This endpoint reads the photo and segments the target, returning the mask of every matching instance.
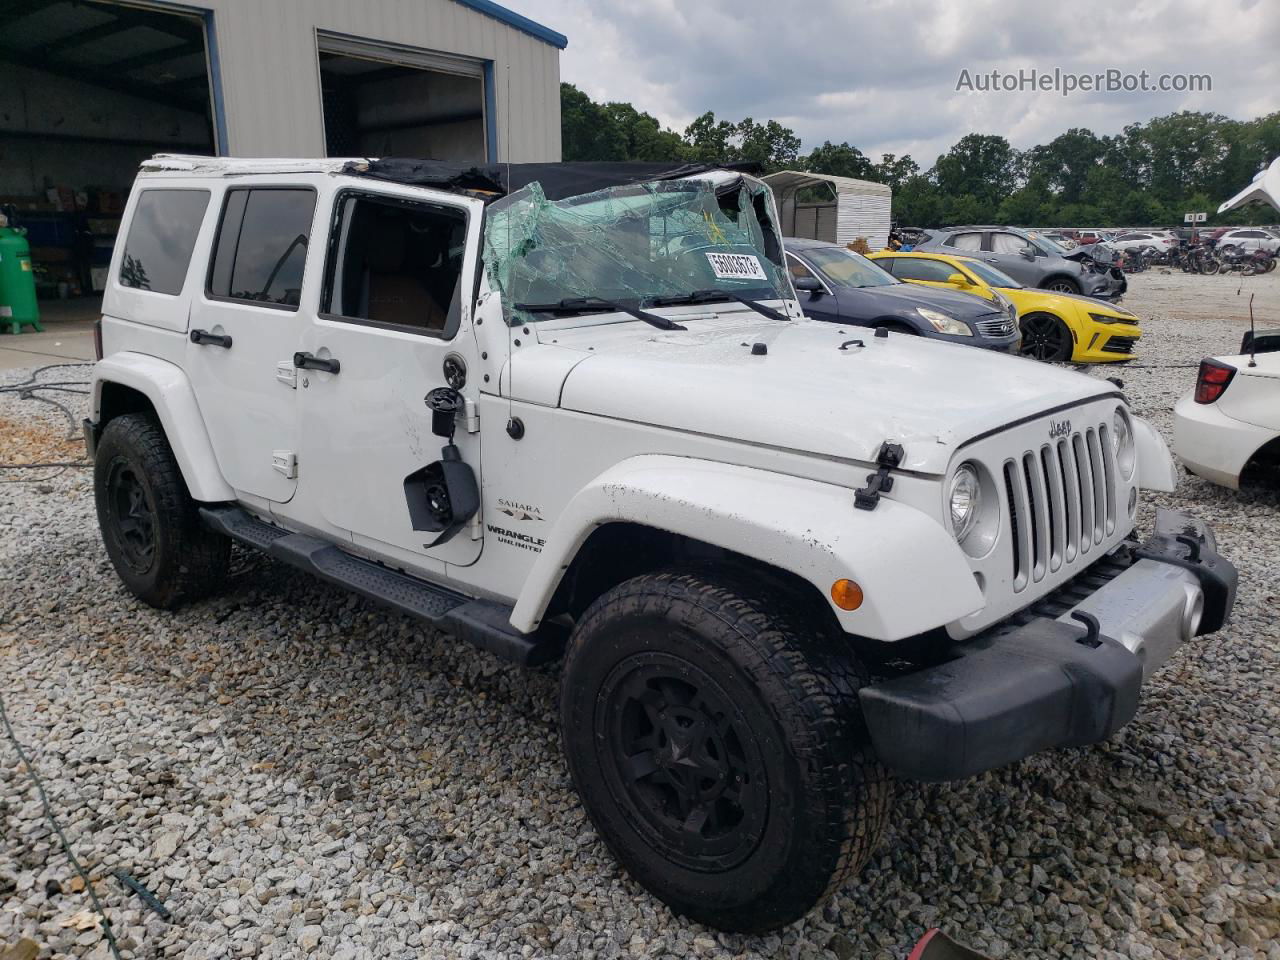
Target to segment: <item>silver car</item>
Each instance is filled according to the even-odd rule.
[[[1026,286],[1110,300],[1118,299],[1128,287],[1125,274],[1110,261],[1110,250],[1105,261],[1087,246],[1068,250],[1039,233],[1008,226],[957,226],[928,231],[929,239],[915,246],[916,250],[956,254],[983,259]]]

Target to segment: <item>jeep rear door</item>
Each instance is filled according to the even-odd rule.
[[[323,200],[324,212],[316,246],[326,250],[314,313],[309,312],[296,349],[308,360],[299,372],[298,395],[301,428],[298,495],[285,512],[302,523],[346,536],[363,551],[386,561],[429,570],[443,563],[465,565],[476,561],[481,551],[481,517],[448,536],[414,527],[405,481],[441,459],[447,439],[433,434],[432,412],[424,401],[431,390],[451,386],[461,393],[465,405],[456,418],[455,442],[462,461],[480,478],[480,442],[475,402],[479,395],[478,350],[471,325],[483,208],[481,201],[449,193],[355,177],[334,177]]]
[[[221,208],[202,289],[192,297],[185,363],[223,475],[242,498],[287,502],[295,492],[298,424],[292,359],[305,321],[302,312],[303,287],[320,268],[323,250],[312,251],[310,240],[317,209],[318,185],[325,181],[319,175],[300,175],[295,179],[276,176],[236,178],[215,200]]]

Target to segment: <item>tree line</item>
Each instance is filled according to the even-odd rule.
[[[1072,128],[1045,144],[1020,151],[998,135],[967,134],[925,170],[909,155],[882,154],[877,162],[850,143],[825,142],[804,154],[799,136],[775,120],[724,121],[708,110],[680,133],[662,127],[656,118],[624,102],[597,103],[572,84],[561,83],[562,147],[564,160],[709,161],[755,161],[767,171],[794,169],[882,182],[893,188],[893,218],[902,225],[929,226],[960,222],[1074,226],[1175,225],[1187,211],[1207,211],[1210,224],[1254,224],[1276,222],[1277,213],[1256,204],[1217,217],[1217,206],[1249,183],[1260,168],[1280,154],[1280,111],[1245,122],[1217,114],[1185,111],[1126,126],[1120,134],[1100,136],[1085,128]]]

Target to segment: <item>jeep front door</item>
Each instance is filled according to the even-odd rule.
[[[327,254],[315,316],[301,336],[298,393],[301,419],[300,490],[289,512],[302,521],[349,537],[356,546],[386,560],[430,568],[434,561],[465,566],[480,556],[482,527],[477,513],[460,525],[442,523],[448,508],[464,514],[467,492],[456,484],[457,476],[469,474],[478,486],[480,470],[479,422],[476,414],[478,351],[469,320],[478,263],[482,202],[453,194],[348,177],[337,178],[326,205]],[[443,453],[450,439],[432,432],[450,417],[434,417],[426,397],[437,389],[436,400],[457,401],[452,453]],[[447,490],[440,478],[443,462],[454,479]],[[450,493],[453,503],[441,504],[440,491]]]

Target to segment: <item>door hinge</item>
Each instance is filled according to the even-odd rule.
[[[297,457],[296,452],[289,450],[272,450],[273,469],[288,479],[297,479]]]
[[[277,362],[275,372],[275,378],[276,380],[289,386],[295,390],[297,386],[297,370],[292,359]]]
[[[469,398],[464,399],[463,420],[463,426],[467,433],[478,433],[480,426],[480,421],[477,403]]]

